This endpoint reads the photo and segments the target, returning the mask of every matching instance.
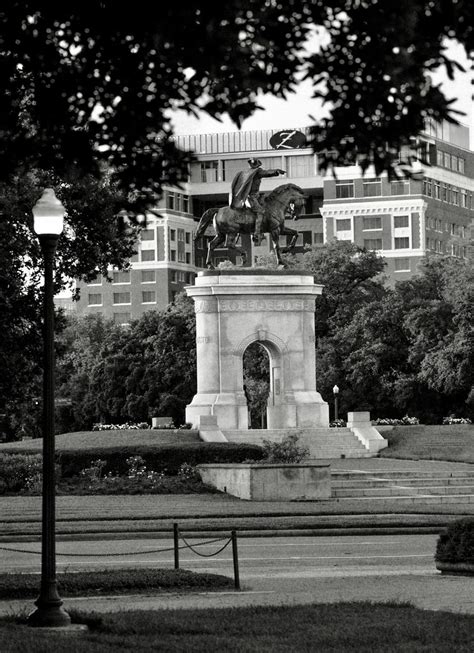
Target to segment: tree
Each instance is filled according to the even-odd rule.
[[[446,59],[444,39],[456,37],[470,53],[474,48],[474,8],[469,0],[394,0],[355,2],[344,0],[290,0],[286,2],[235,0],[223,3],[177,1],[166,6],[140,5],[135,12],[110,0],[61,7],[41,0],[11,0],[0,14],[2,36],[0,76],[4,105],[0,120],[0,178],[23,166],[55,170],[61,177],[72,166],[101,176],[100,162],[105,162],[122,188],[136,199],[155,200],[164,183],[175,184],[186,177],[189,155],[175,148],[168,111],[179,107],[193,113],[200,109],[217,118],[227,113],[238,125],[258,108],[258,92],[267,92],[283,98],[302,76],[313,81],[315,95],[332,105],[332,115],[314,126],[314,148],[323,153],[322,164],[354,162],[356,155],[364,167],[373,161],[378,172],[392,164],[401,146],[419,133],[425,118],[453,120],[449,102],[428,75],[442,64],[451,76],[457,63]],[[320,35],[318,51],[308,52],[304,47],[309,35]]]
[[[148,311],[138,320],[132,322],[129,328],[115,326],[99,316],[90,316],[72,321],[62,335],[62,355],[58,361],[59,381],[58,390],[63,397],[71,398],[72,404],[71,428],[78,429],[90,428],[94,422],[148,421],[155,416],[171,416],[177,425],[184,424],[186,405],[190,403],[196,391],[195,320],[192,301],[183,296],[179,296],[165,311]]]
[[[11,429],[18,430],[34,409],[34,398],[41,395],[41,372],[42,350],[41,324],[42,304],[40,292],[42,280],[42,266],[39,242],[33,231],[33,219],[31,208],[45,187],[53,185],[67,212],[65,231],[59,239],[56,260],[55,286],[57,291],[71,278],[90,280],[100,273],[107,275],[110,264],[122,268],[135,251],[137,227],[124,232],[116,215],[124,205],[124,195],[107,179],[99,180],[89,175],[81,177],[72,169],[61,181],[52,173],[36,170],[10,178],[10,182],[0,183],[0,326],[2,334],[0,341],[0,362],[4,371],[0,380],[0,412],[8,415]],[[56,326],[59,331],[63,323],[58,315]]]
[[[432,257],[422,265],[419,275],[410,280],[397,283],[394,289],[387,289],[383,296],[361,307],[348,322],[339,324],[333,320],[329,337],[322,343],[319,365],[324,370],[337,370],[343,390],[343,399],[348,408],[362,407],[374,411],[377,416],[397,416],[408,413],[433,423],[453,412],[461,416],[472,415],[471,397],[474,378],[474,337],[472,309],[474,288],[472,267],[464,261],[446,257]]]

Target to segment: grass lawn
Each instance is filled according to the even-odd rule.
[[[397,458],[421,460],[439,460],[474,463],[474,425],[439,425],[421,426],[398,426],[390,431],[385,431],[381,434],[388,440],[389,446],[380,452],[380,457]]]
[[[93,596],[115,594],[140,593],[145,592],[150,594],[166,591],[208,591],[233,588],[233,580],[225,576],[215,574],[197,573],[182,569],[145,569],[141,568],[137,570],[129,569],[121,570],[99,570],[91,572],[61,573],[57,575],[59,592],[63,597],[86,596]],[[40,577],[36,574],[0,574],[0,600],[31,598],[38,598]],[[4,652],[0,645],[0,651]]]
[[[445,653],[451,651],[458,653],[471,653],[474,649],[474,616],[422,610],[406,604],[341,603],[329,605],[309,605],[285,607],[260,607],[208,610],[171,610],[122,612],[103,615],[78,613],[73,614],[74,622],[88,623],[90,631],[76,635],[64,635],[44,632],[15,624],[13,616],[0,620],[0,650],[4,653],[46,653],[66,650],[70,653],[106,653],[110,651],[141,651],[206,653],[223,652],[287,653],[322,652],[400,651],[404,653]]]
[[[166,429],[126,429],[122,430],[86,431],[81,431],[56,435],[55,442],[55,447],[57,451],[65,450],[102,448],[109,447],[152,446],[156,444],[194,443],[200,441],[198,432],[185,429],[180,430]],[[26,452],[42,451],[42,439],[37,439],[6,443],[0,446],[0,451],[8,452],[9,449],[22,450]]]

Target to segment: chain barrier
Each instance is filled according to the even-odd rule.
[[[174,565],[175,569],[179,569],[179,550],[188,549],[200,557],[207,558],[213,557],[219,554],[223,551],[232,543],[234,574],[234,584],[236,589],[240,589],[240,585],[238,564],[237,543],[236,531],[231,531],[231,538],[225,537],[215,538],[211,540],[191,544],[183,537],[179,531],[178,524],[173,524],[174,538],[174,546],[170,547],[140,551],[136,551],[105,553],[62,553],[56,552],[56,556],[68,557],[85,558],[98,557],[102,558],[123,557],[134,555],[141,555],[174,551]],[[212,553],[202,553],[196,550],[196,547],[204,546],[217,543],[225,540],[225,544],[216,551]],[[36,551],[11,547],[0,546],[0,550],[18,553],[41,555],[41,551]],[[179,546],[179,539],[183,541],[183,545]]]

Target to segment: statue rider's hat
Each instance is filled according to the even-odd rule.
[[[258,159],[254,158],[250,158],[248,161],[249,166],[252,168],[257,168],[261,166],[262,164],[262,162]]]

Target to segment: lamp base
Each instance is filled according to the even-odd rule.
[[[65,627],[71,625],[71,619],[68,613],[59,605],[39,605],[36,610],[29,615],[27,621],[27,625],[34,627]]]

